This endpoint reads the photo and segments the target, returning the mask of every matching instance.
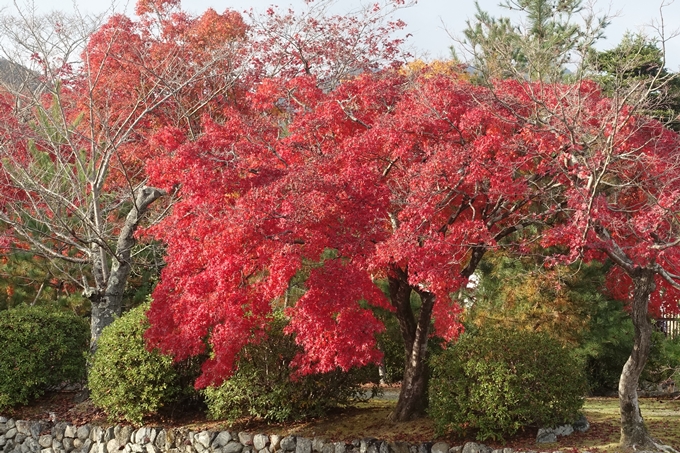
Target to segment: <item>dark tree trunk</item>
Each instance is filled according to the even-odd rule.
[[[619,391],[621,422],[621,435],[620,442],[622,447],[632,447],[636,449],[654,448],[658,447],[649,434],[642,417],[639,405],[637,390],[640,376],[649,356],[651,344],[652,327],[648,315],[648,303],[650,295],[654,290],[654,271],[646,269],[638,269],[630,275],[633,280],[634,289],[631,314],[634,327],[634,344],[632,352],[622,371],[619,383]]]
[[[396,407],[389,417],[391,421],[407,421],[424,415],[427,403],[426,399],[427,381],[427,349],[429,328],[434,302],[434,295],[425,291],[418,291],[422,301],[420,312],[416,319],[410,304],[410,298],[413,288],[408,284],[406,272],[398,271],[396,276],[389,278],[391,302],[396,309],[396,314],[404,342],[405,368],[399,397]]]

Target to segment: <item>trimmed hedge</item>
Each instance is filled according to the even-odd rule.
[[[469,430],[476,431],[477,440],[501,439],[505,436],[514,434],[523,427],[553,426],[576,420],[582,407],[587,387],[579,362],[555,340],[542,333],[491,328],[486,328],[473,335],[468,333],[462,335],[458,342],[432,360],[432,376],[429,395],[430,401],[429,412],[440,434],[453,431],[462,434]]]
[[[111,419],[123,419],[135,424],[140,424],[145,416],[156,413],[162,408],[176,402],[188,393],[186,380],[179,370],[181,365],[174,365],[171,357],[165,356],[156,351],[149,352],[146,348],[143,336],[149,325],[145,314],[149,307],[148,303],[139,306],[125,314],[104,329],[98,341],[98,347],[92,359],[92,364],[88,379],[91,399],[96,406],[105,410]]]
[[[0,312],[0,400],[0,410],[19,404],[28,404],[30,400],[40,397],[49,387],[66,382],[77,382],[84,381],[86,374],[86,355],[89,343],[89,327],[86,320],[70,312],[59,311],[48,306],[32,307],[23,306]]]

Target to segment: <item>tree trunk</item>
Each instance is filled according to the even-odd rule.
[[[648,317],[648,305],[649,297],[654,289],[654,272],[648,269],[639,269],[630,275],[633,280],[634,289],[631,314],[634,326],[634,344],[632,352],[622,371],[619,383],[619,391],[621,422],[621,446],[642,449],[651,447],[656,448],[656,444],[650,436],[643,420],[639,406],[637,390],[640,376],[649,356],[651,344],[652,327]]]
[[[136,242],[134,234],[149,206],[165,193],[157,188],[143,187],[135,191],[133,207],[127,216],[124,224],[119,234],[116,246],[116,254],[112,260],[111,270],[104,291],[90,291],[89,297],[92,305],[91,316],[91,339],[90,346],[91,352],[95,352],[97,342],[103,329],[114,321],[122,313],[123,295],[131,269],[131,251]]]
[[[417,321],[410,304],[410,296],[413,289],[408,283],[406,273],[400,270],[397,277],[389,277],[391,302],[396,309],[396,316],[399,322],[401,333],[404,341],[405,367],[400,393],[396,407],[388,418],[393,421],[407,421],[424,415],[427,403],[426,399],[427,381],[427,349],[429,328],[434,302],[434,295],[425,291],[418,291],[422,300],[420,312]]]

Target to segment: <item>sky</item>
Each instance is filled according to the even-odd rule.
[[[415,5],[397,12],[397,16],[407,23],[406,32],[412,35],[407,42],[413,49],[412,53],[418,56],[427,56],[431,59],[438,58],[446,58],[450,56],[450,46],[455,44],[453,37],[461,37],[467,19],[473,19],[475,13],[474,0],[418,0]],[[594,11],[613,16],[611,24],[605,31],[606,39],[597,46],[601,49],[607,49],[615,46],[627,30],[635,32],[642,31],[651,37],[659,34],[649,25],[661,23],[660,10],[662,6],[665,33],[668,37],[680,29],[680,0],[674,2],[657,0],[592,0]],[[272,5],[299,10],[304,7],[304,0],[183,0],[182,5],[185,10],[198,14],[210,7],[220,12],[228,8],[240,11],[252,9],[263,11]],[[75,4],[81,12],[99,13],[110,7],[111,2],[103,0],[75,0],[32,0],[38,12],[48,12],[52,10],[72,11]],[[667,45],[667,67],[673,71],[680,71],[680,36],[669,41]],[[342,13],[357,10],[363,5],[375,2],[375,0],[337,0],[333,10]],[[482,9],[489,12],[494,16],[509,16],[508,11],[498,7],[499,0],[478,0]],[[118,0],[115,6],[118,11],[133,10],[134,0],[127,4]],[[11,9],[12,0],[0,0],[0,6],[4,3]],[[20,5],[25,5],[24,0],[17,0]],[[589,0],[584,0],[582,4],[587,5]]]

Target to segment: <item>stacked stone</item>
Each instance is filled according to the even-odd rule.
[[[271,435],[224,431],[204,431],[196,432],[186,429],[165,429],[146,427],[135,429],[129,426],[102,427],[89,425],[75,426],[62,422],[56,424],[44,421],[31,422],[0,417],[0,453],[516,453],[510,448],[493,450],[485,445],[469,442],[462,446],[450,446],[444,442],[413,444],[366,439],[349,442],[329,442],[321,438],[308,439],[304,437]]]

